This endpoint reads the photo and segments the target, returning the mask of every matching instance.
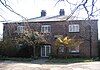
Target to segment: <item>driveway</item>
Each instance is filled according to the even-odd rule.
[[[77,63],[70,63],[72,64],[64,63],[57,63],[59,64],[54,63],[56,64],[52,63],[46,62],[46,60],[33,60],[35,61],[28,62],[24,63],[26,62],[22,62],[10,61],[4,61],[0,62],[0,70],[100,70],[100,62],[91,62]]]

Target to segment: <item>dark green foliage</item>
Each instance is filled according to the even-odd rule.
[[[34,53],[32,44],[31,46],[25,43],[21,44],[23,45],[17,44],[15,43],[10,40],[5,40],[7,41],[1,41],[0,44],[0,54],[1,56],[10,57],[29,57],[34,56],[33,53]],[[39,53],[40,49],[39,46],[36,46],[36,47],[35,51],[36,49],[35,53],[38,57],[39,55],[40,51]]]
[[[15,56],[17,52],[17,48],[15,47],[15,43],[9,39],[8,39],[4,41],[1,41],[0,44],[0,54],[3,56],[7,56],[12,57],[10,56]]]
[[[96,59],[86,58],[53,58],[49,60],[49,62],[54,63],[71,63],[84,62],[91,62],[98,61]]]
[[[4,39],[4,40],[0,42],[0,54],[1,56],[14,57],[30,57],[35,56],[33,57],[37,59],[40,55],[40,44],[42,44],[46,42],[43,36],[37,32],[31,32],[33,33],[27,32],[29,33],[18,35],[20,36],[16,37],[16,40],[12,40],[14,39],[8,37]]]
[[[2,41],[0,41],[0,55],[3,57],[15,57],[17,53],[17,49],[18,50],[16,46],[15,48],[16,44],[9,38],[6,39]]]
[[[100,41],[99,39],[97,45],[98,43],[98,55],[100,58]]]
[[[100,48],[100,40],[98,40],[98,45]]]
[[[28,44],[23,44],[22,46],[18,46],[21,48],[18,49],[17,47],[17,53],[16,57],[31,57],[33,53],[32,50],[33,52],[33,47],[31,46],[26,45]]]

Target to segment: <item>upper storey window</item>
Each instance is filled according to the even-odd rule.
[[[70,24],[69,27],[69,32],[79,32],[79,24]]]
[[[17,26],[17,33],[24,33],[25,29],[25,26]]]
[[[41,28],[41,32],[44,33],[50,33],[51,31],[51,25],[42,25]]]

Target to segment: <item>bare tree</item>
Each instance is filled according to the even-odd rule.
[[[9,5],[7,4],[8,0],[0,0],[0,3],[8,10],[21,17],[22,19],[26,20],[26,18],[20,14],[13,10],[13,8]],[[0,17],[4,19],[5,22],[7,22],[7,21],[1,14]],[[1,10],[2,10],[2,9],[1,8]]]
[[[70,12],[69,16],[65,19],[68,19],[74,15],[76,13],[84,9],[86,11],[87,15],[87,19],[91,19],[89,18],[93,17],[91,18],[96,17],[98,16],[100,12],[100,8],[97,8],[96,3],[100,0],[76,0],[76,3],[72,3],[72,0],[54,0],[57,1],[55,5],[55,6],[59,3],[63,1],[64,2],[65,2],[70,5],[71,14]],[[2,5],[8,10],[19,16],[25,20],[26,20],[26,18],[20,14],[18,13],[8,4],[9,0],[0,0],[1,5]],[[5,19],[1,14],[0,16],[5,20]],[[0,10],[2,10],[1,7]]]
[[[74,9],[71,10],[71,12],[69,15],[66,19],[68,19],[71,17],[77,12],[77,10],[81,10],[84,9],[86,11],[88,17],[87,18],[90,19],[91,17],[95,17],[96,16],[97,17],[98,14],[100,13],[100,8],[97,8],[96,4],[98,0],[76,0],[76,1],[80,1],[80,3],[77,2],[75,4],[71,3],[71,1],[70,0],[57,0],[56,4],[55,5],[57,5],[59,3],[63,1],[63,2],[67,2],[67,4],[71,5],[72,7],[76,7]],[[98,13],[97,12],[98,12]],[[96,13],[97,13],[97,14]]]

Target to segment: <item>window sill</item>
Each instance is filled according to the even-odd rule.
[[[69,54],[79,54],[79,52],[69,52]]]
[[[68,32],[71,33],[81,33],[79,32]]]

